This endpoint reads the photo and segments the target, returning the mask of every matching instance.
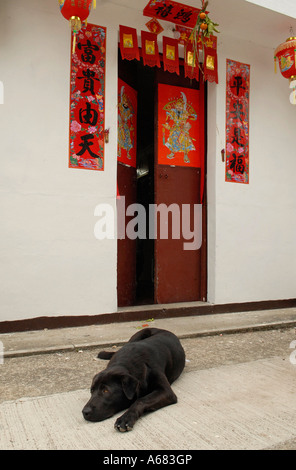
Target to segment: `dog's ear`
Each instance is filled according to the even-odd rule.
[[[92,393],[98,384],[101,376],[101,373],[97,373],[99,374],[96,374],[93,378],[91,386],[91,393]]]
[[[137,392],[138,390],[139,385],[139,381],[137,379],[130,375],[126,375],[122,377],[122,386],[124,393],[129,400],[132,400]]]

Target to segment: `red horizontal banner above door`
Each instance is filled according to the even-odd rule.
[[[200,9],[186,5],[170,0],[150,0],[146,7],[144,8],[143,12],[144,16],[148,16],[157,19],[169,21],[175,24],[186,26],[193,29],[197,21],[197,19]]]

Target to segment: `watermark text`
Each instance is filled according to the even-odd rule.
[[[120,240],[127,238],[131,240],[140,239],[160,239],[164,240],[168,239],[183,240],[183,250],[197,250],[201,248],[202,242],[202,204],[180,204],[173,203],[169,205],[163,204],[149,204],[148,208],[138,203],[131,204],[126,207],[125,197],[121,196],[117,203],[117,210],[116,212],[111,204],[100,204],[95,207],[94,215],[99,218],[94,227],[94,234],[96,239],[100,240],[116,238]]]
[[[290,360],[291,364],[296,365],[296,340],[293,340],[290,344],[290,349],[294,349],[290,355]]]
[[[2,341],[0,341],[0,364],[1,366],[4,362],[4,346]]]
[[[0,79],[0,104],[4,104],[4,86],[2,81]]]

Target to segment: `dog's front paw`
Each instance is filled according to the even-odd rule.
[[[132,430],[136,420],[132,418],[132,417],[130,414],[126,413],[124,414],[116,420],[115,425],[114,424],[115,429],[121,432],[125,432],[130,431]]]

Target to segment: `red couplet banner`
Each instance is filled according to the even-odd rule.
[[[88,24],[87,27],[83,27],[77,36],[75,52],[71,58],[70,114],[70,145],[69,168],[75,168],[104,171],[104,132],[105,110],[105,78],[106,28],[99,26]]]
[[[249,184],[249,97],[250,67],[251,66],[227,59],[226,94],[226,181]]]

